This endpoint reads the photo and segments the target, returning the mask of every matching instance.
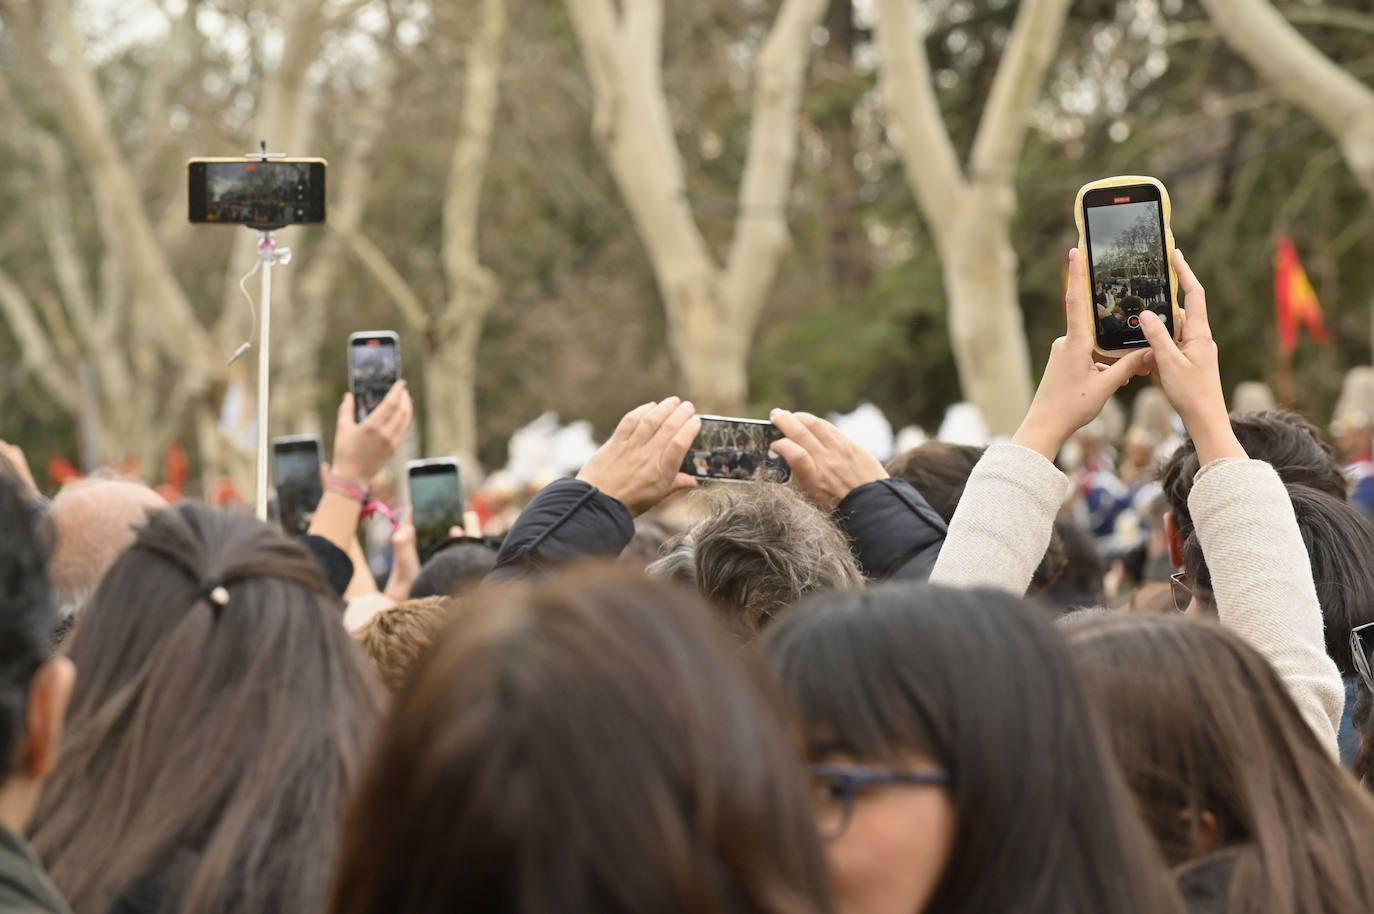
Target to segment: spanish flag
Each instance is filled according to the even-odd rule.
[[[1289,236],[1280,236],[1277,240],[1274,281],[1276,318],[1280,351],[1285,354],[1292,353],[1297,345],[1300,323],[1305,324],[1313,339],[1322,344],[1329,343],[1329,336],[1324,324],[1321,307],[1310,282],[1300,263],[1294,244]]]

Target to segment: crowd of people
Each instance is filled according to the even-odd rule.
[[[700,483],[681,469],[702,421],[676,396],[635,407],[576,475],[543,487],[499,540],[462,528],[421,565],[403,524],[389,578],[378,587],[356,538],[369,483],[395,455],[414,411],[404,380],[361,423],[344,397],[321,499],[303,536],[189,500],[172,505],[133,481],[87,480],[43,499],[19,449],[0,443],[0,841],[0,914],[125,914],[543,912],[706,914],[988,914],[1347,914],[1374,909],[1374,525],[1358,506],[1372,423],[1348,411],[1335,430],[1351,470],[1305,418],[1280,411],[1228,413],[1203,288],[1180,253],[1173,256],[1187,313],[1177,342],[1148,308],[1140,316],[1150,346],[1108,365],[1094,353],[1091,295],[1077,251],[1070,252],[1066,326],[1017,434],[984,448],[928,442],[883,464],[828,422],[806,412],[772,411],[792,483]],[[1154,375],[1160,405],[1182,427],[1120,442],[1097,428],[1111,396],[1139,375]]]

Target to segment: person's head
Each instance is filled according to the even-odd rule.
[[[634,521],[635,533],[620,555],[620,560],[643,571],[661,557],[663,548],[673,537],[669,530],[663,525],[655,521],[639,518]]]
[[[74,675],[71,661],[53,656],[55,602],[48,571],[54,532],[40,507],[7,464],[0,460],[0,824],[17,834],[23,831],[37,801],[39,788],[56,760]]]
[[[1273,667],[1240,637],[1209,620],[1172,615],[1123,614],[1082,620],[1066,629],[1074,659],[1145,819],[1170,864],[1180,865],[1224,848],[1243,850],[1233,878],[1232,897],[1242,902],[1231,910],[1263,910],[1278,913],[1369,910],[1374,903],[1374,871],[1368,867],[1368,852],[1374,841],[1374,800],[1334,763],[1302,716]]]
[[[159,871],[173,853],[189,851],[196,860],[176,889],[182,914],[255,910],[318,910],[322,905],[346,794],[380,712],[382,693],[374,675],[341,624],[339,600],[308,553],[276,529],[245,516],[187,503],[153,514],[95,591],[71,637],[70,656],[81,671],[68,716],[68,742],[43,795],[33,828],[33,843],[75,912],[105,911],[114,899]]]
[[[1158,912],[1177,910],[1171,882],[1135,811],[1072,667],[1066,647],[1044,614],[1013,597],[990,591],[961,591],[923,584],[889,584],[865,590],[826,595],[799,606],[767,630],[760,646],[799,709],[812,763],[836,766],[816,774],[825,802],[818,810],[818,822],[828,834],[828,863],[840,908],[850,914],[1018,911],[1028,914],[1071,911]],[[857,767],[894,777],[947,775],[948,785],[897,783],[855,789],[842,773]]]
[[[786,723],[783,701],[747,655],[742,657],[697,598],[621,568],[582,567],[542,580],[479,591],[427,653],[398,697],[348,815],[330,909],[333,914],[470,911],[587,914],[705,912],[768,914],[827,911],[827,887],[805,783]]]
[[[376,667],[384,684],[393,695],[399,692],[419,658],[428,648],[453,612],[454,606],[453,598],[438,596],[410,599],[412,600],[379,611],[352,635]]]
[[[1374,620],[1374,523],[1345,501],[1303,485],[1290,484],[1286,487],[1305,544],[1323,617],[1327,653],[1335,661],[1343,676],[1354,676],[1356,670],[1350,651],[1350,630]],[[1199,540],[1195,533],[1184,543],[1184,571],[1199,610],[1213,610],[1214,602],[1210,572]]]
[[[52,564],[52,580],[57,594],[60,631],[64,636],[106,572],[118,557],[134,540],[136,528],[144,523],[149,512],[167,508],[167,502],[154,490],[141,483],[119,479],[89,478],[69,484],[58,493],[51,503],[50,512],[56,528],[57,542]]]
[[[1374,440],[1374,368],[1367,366],[1359,366],[1347,372],[1339,399],[1333,412],[1331,432],[1344,459],[1368,459]]]
[[[1271,464],[1285,483],[1304,485],[1342,500],[1346,498],[1348,484],[1340,464],[1331,448],[1321,440],[1318,430],[1301,414],[1285,411],[1269,411],[1254,413],[1233,413],[1230,418],[1233,431],[1248,457]],[[1161,482],[1169,510],[1165,523],[1170,542],[1170,555],[1175,567],[1182,567],[1183,545],[1194,530],[1187,502],[1200,466],[1194,443],[1188,438],[1166,461],[1161,472]]]
[[[410,595],[411,599],[457,596],[480,583],[495,567],[497,551],[485,543],[459,542],[445,548],[436,553],[423,564],[411,587]]]
[[[863,579],[846,537],[825,514],[787,486],[771,484],[748,484],[721,491],[709,516],[691,531],[698,591],[721,609],[731,627],[746,636],[761,629],[771,619],[812,593],[861,586]]]
[[[972,471],[987,448],[939,441],[928,441],[897,455],[888,462],[886,469],[892,477],[901,478],[915,488],[947,523],[952,519]],[[1064,571],[1069,559],[1059,526],[1057,524],[1045,553],[1033,576],[1028,593],[1038,596],[1050,588]]]

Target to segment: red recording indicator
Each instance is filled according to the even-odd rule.
[[[1131,196],[1122,196],[1113,198],[1113,203],[1116,204],[1131,203]]]
[[[376,346],[380,345],[381,340],[375,339],[370,339],[366,341],[366,345],[371,346]]]
[[[243,171],[248,172],[252,172],[258,169],[258,165],[243,165]]]

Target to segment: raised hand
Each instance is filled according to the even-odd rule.
[[[1218,349],[1212,335],[1207,312],[1205,291],[1181,253],[1176,250],[1173,257],[1173,265],[1185,297],[1186,317],[1179,342],[1175,343],[1164,324],[1151,312],[1141,312],[1141,327],[1151,347],[1149,362],[1156,367],[1166,396],[1182,420],[1197,449],[1199,460],[1204,465],[1218,458],[1246,456],[1231,427],[1219,372]]]
[[[888,477],[888,473],[878,460],[837,429],[832,423],[806,412],[794,413],[776,408],[769,417],[786,438],[773,443],[773,450],[787,461],[800,488],[817,506],[827,511],[833,510],[848,494],[861,485]]]
[[[1066,334],[1053,342],[1045,371],[1030,408],[1011,442],[1033,449],[1053,461],[1070,436],[1097,416],[1109,398],[1136,374],[1148,372],[1147,349],[1137,350],[1109,366],[1096,360],[1092,313],[1081,253],[1076,248],[1069,251],[1068,289],[1065,300]]]
[[[413,404],[404,380],[395,383],[375,410],[360,424],[356,422],[352,393],[345,395],[338,411],[332,464],[334,475],[365,489],[372,478],[385,467],[395,454],[409,427],[413,416]]]
[[[628,413],[621,421],[612,435],[591,458],[576,477],[622,502],[636,516],[650,509],[674,492],[696,487],[696,479],[679,471],[685,456],[700,427],[693,404],[671,397],[661,402],[644,404]]]

